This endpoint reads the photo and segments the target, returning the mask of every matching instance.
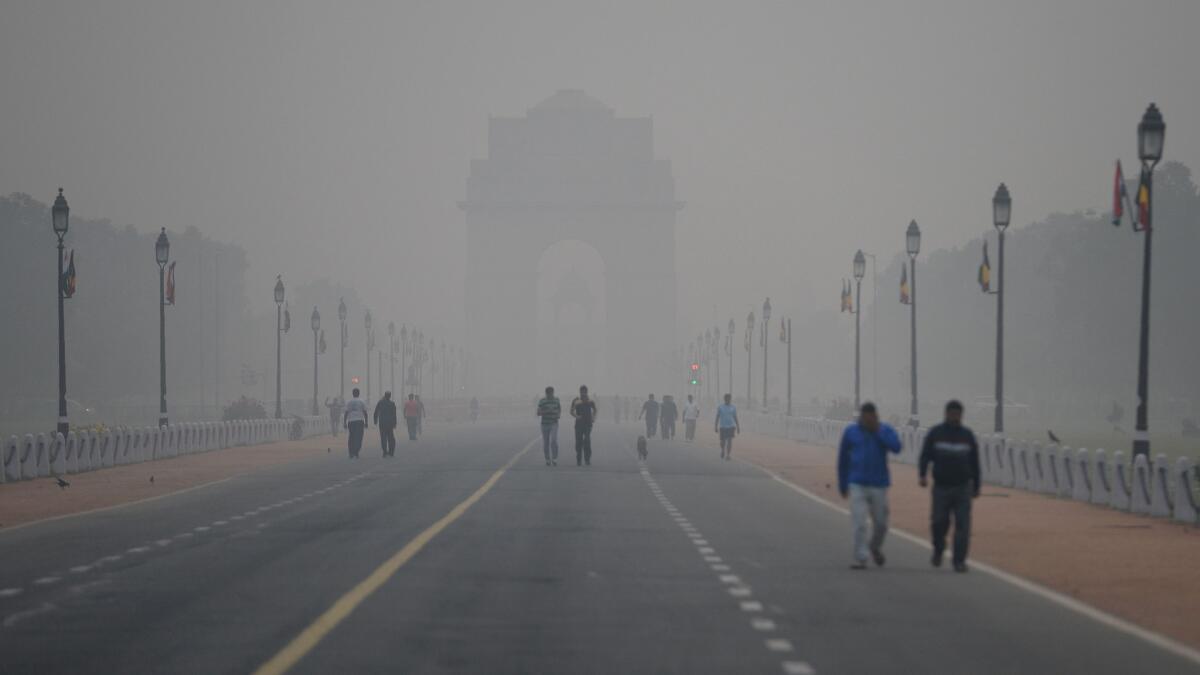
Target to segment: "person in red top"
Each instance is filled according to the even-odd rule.
[[[404,404],[403,411],[410,440],[416,440],[422,411],[420,403],[416,401],[414,394],[409,394],[408,399]]]

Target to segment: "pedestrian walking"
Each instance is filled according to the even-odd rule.
[[[554,394],[554,387],[548,385],[545,389],[545,397],[540,400],[537,405],[536,413],[540,418],[541,433],[542,433],[545,462],[547,466],[556,465],[559,451],[558,440],[558,425],[561,414],[561,405],[559,399]]]
[[[362,446],[363,437],[367,424],[367,408],[365,403],[360,397],[360,390],[355,387],[352,391],[352,399],[347,402],[343,414],[343,425],[348,431],[348,451],[350,459],[357,459]]]
[[[423,423],[426,416],[426,410],[424,402],[421,400],[419,395],[416,395],[416,403],[419,411],[419,415],[417,419],[417,427],[416,427],[418,436],[423,433]]]
[[[373,412],[373,421],[377,426],[380,435],[382,452],[383,457],[392,457],[395,453],[396,441],[394,432],[397,422],[397,409],[390,391],[385,391],[382,397],[377,403]]]
[[[479,401],[476,397],[472,397],[469,402],[470,416],[471,422],[474,423],[477,421],[479,415],[480,407]]]
[[[570,408],[570,413],[575,419],[575,446],[577,465],[584,464],[590,467],[592,454],[591,435],[593,426],[597,411],[596,403],[589,398],[587,385],[582,385],[579,390],[579,396],[572,401]]]
[[[620,396],[614,396],[612,408],[613,410],[613,423],[619,425],[621,420],[621,401]]]
[[[732,395],[727,393],[724,397],[724,403],[718,407],[713,430],[719,435],[721,450],[721,458],[727,461],[731,460],[733,440],[736,434],[740,434],[740,425],[736,408],[732,403]]]
[[[694,441],[697,422],[700,416],[700,409],[697,403],[694,402],[693,395],[687,395],[687,402],[684,406],[682,413],[682,417],[685,427],[685,441],[690,442]]]
[[[345,405],[340,396],[326,397],[324,404],[328,409],[331,427],[331,433],[334,437],[338,437],[338,431],[342,424],[342,415]]]
[[[408,394],[408,400],[404,402],[403,412],[410,441],[417,440],[421,414],[421,408],[416,398],[415,394]]]
[[[646,429],[646,438],[651,438],[655,435],[658,427],[659,403],[656,401],[652,392],[643,404],[641,411],[638,416],[637,420],[645,419]]]
[[[678,418],[678,407],[674,400],[673,395],[664,395],[660,408],[659,421],[663,440],[669,440],[674,438],[675,432],[676,422]]]
[[[858,570],[865,569],[869,554],[877,566],[883,566],[886,560],[881,548],[888,529],[888,490],[890,483],[887,453],[900,453],[902,446],[894,427],[880,421],[874,404],[866,401],[860,408],[858,421],[845,429],[839,445],[838,464],[838,485],[841,496],[849,499],[853,530],[853,562],[850,568]],[[868,516],[873,526],[871,537],[867,538]]]
[[[944,422],[930,429],[925,438],[919,460],[919,484],[923,487],[928,486],[927,471],[932,463],[933,485],[931,492],[931,529],[933,549],[931,564],[938,568],[942,563],[951,517],[954,521],[952,561],[954,570],[960,573],[968,572],[966,561],[969,543],[972,501],[979,496],[981,479],[978,445],[973,432],[962,424],[963,406],[958,400],[950,400],[945,407]]]

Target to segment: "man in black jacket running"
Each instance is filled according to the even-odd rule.
[[[946,540],[952,513],[955,524],[953,543],[953,565],[956,572],[967,572],[966,560],[969,541],[972,500],[979,495],[981,474],[977,441],[971,430],[962,425],[963,405],[955,399],[945,404],[945,422],[930,429],[925,439],[919,461],[919,481],[922,488],[928,484],[926,474],[932,462],[934,484],[932,491],[931,526],[933,551],[931,562],[934,566],[941,566]]]

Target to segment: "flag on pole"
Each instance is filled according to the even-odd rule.
[[[319,353],[324,354],[326,351],[326,347],[325,334],[323,328],[319,334]]]
[[[65,272],[61,281],[63,294],[64,298],[70,298],[74,295],[76,288],[76,270],[74,260],[74,251],[72,249],[69,255],[69,261]]]
[[[787,344],[789,337],[788,338],[787,324],[786,319],[781,317],[780,322],[780,341]]]
[[[288,332],[290,329],[290,311],[289,307],[285,304],[283,316],[283,327],[282,329],[284,333]]]
[[[171,305],[175,305],[175,268],[176,262],[172,261],[168,267],[167,276],[165,283],[165,304]]]
[[[907,272],[907,265],[902,268],[902,276],[900,282],[900,304],[911,304],[910,290]]]
[[[1125,206],[1129,201],[1129,196],[1127,190],[1120,160],[1116,160],[1116,164],[1113,188],[1112,224],[1119,227],[1124,216]]]
[[[1149,183],[1151,179],[1149,171],[1143,169],[1141,173],[1137,195],[1137,220],[1134,227],[1135,231],[1150,230],[1150,187]]]
[[[344,321],[342,324],[342,334],[343,350],[346,341],[347,342],[349,337],[347,324]]]
[[[987,241],[985,240],[983,244],[983,259],[978,271],[977,279],[983,293],[990,292],[990,279],[991,269],[988,254]]]
[[[852,292],[852,283],[848,280],[844,280],[844,284],[842,296],[842,312],[854,313],[854,304]]]

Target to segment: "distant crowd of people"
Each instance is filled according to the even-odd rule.
[[[688,395],[681,412],[672,395],[665,395],[660,403],[652,392],[643,403],[634,421],[645,420],[647,440],[659,434],[664,441],[675,438],[676,420],[683,419],[686,442],[694,442],[696,427],[702,411],[692,395]],[[597,415],[597,404],[589,393],[588,386],[580,386],[579,395],[572,400],[567,412],[574,418],[576,466],[590,466],[592,457],[591,434]],[[535,414],[540,418],[545,465],[556,466],[559,452],[558,439],[558,425],[563,411],[553,386],[546,386],[544,397],[537,401]],[[714,431],[721,439],[721,459],[731,460],[733,438],[741,429],[731,395],[726,394],[722,405],[718,406],[714,423]],[[630,401],[628,397],[615,396],[612,400],[613,421],[618,424],[630,418]]]
[[[932,548],[931,565],[942,566],[951,525],[954,529],[951,545],[952,566],[956,572],[966,572],[973,500],[980,495],[981,476],[978,445],[973,432],[962,423],[963,405],[954,399],[946,404],[944,421],[927,432],[918,461],[919,485],[927,488],[932,474],[930,521]],[[849,501],[852,526],[852,569],[865,570],[870,562],[882,567],[887,561],[882,547],[888,531],[890,475],[887,456],[902,451],[901,438],[893,426],[881,420],[875,405],[869,401],[860,406],[856,420],[845,428],[837,450],[837,491]],[[368,408],[356,387],[349,402],[337,397],[326,399],[332,433],[336,436],[340,428],[347,429],[349,458],[358,459],[369,418],[379,429],[383,458],[396,456],[395,429],[402,413],[410,442],[419,439],[427,410],[417,394],[409,394],[399,411],[390,392],[385,392],[368,419]],[[681,409],[672,395],[663,395],[660,402],[652,392],[642,403],[638,414],[631,420],[631,397],[614,396],[612,400],[613,422],[645,421],[645,439],[674,440],[677,420],[683,420],[685,442],[694,442],[702,408],[690,394]],[[592,432],[599,413],[597,404],[586,385],[581,387],[566,409],[573,421],[576,466],[592,466]],[[546,466],[557,466],[559,455],[558,431],[563,409],[553,386],[548,386],[536,404]],[[713,432],[718,436],[721,460],[731,460],[734,437],[741,432],[737,409],[728,393],[715,411]],[[478,420],[479,404],[473,397],[469,405],[471,422]]]

